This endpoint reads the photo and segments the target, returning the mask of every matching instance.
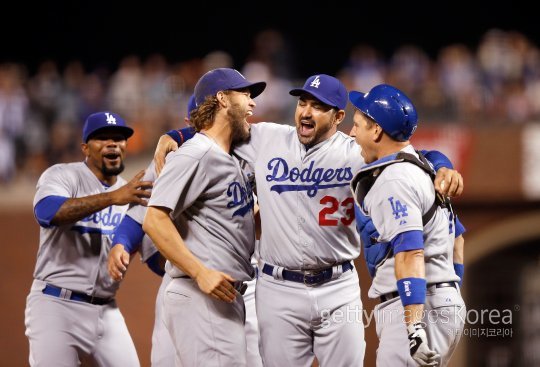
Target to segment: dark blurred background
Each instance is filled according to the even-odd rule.
[[[404,90],[417,106],[421,122],[412,142],[419,148],[438,149],[448,155],[465,178],[465,193],[455,201],[455,208],[467,228],[465,285],[462,290],[469,307],[468,329],[452,362],[452,366],[540,366],[540,244],[540,35],[535,12],[518,3],[500,5],[431,3],[427,5],[378,3],[350,5],[330,3],[323,6],[298,2],[194,4],[153,1],[140,4],[113,1],[34,3],[19,1],[0,5],[0,225],[4,255],[0,260],[0,315],[0,365],[21,366],[28,365],[28,343],[24,335],[24,304],[31,282],[38,241],[38,226],[31,213],[36,181],[45,168],[55,163],[81,160],[80,145],[82,124],[89,113],[109,109],[122,115],[137,131],[130,140],[125,179],[148,165],[159,136],[168,129],[182,127],[188,99],[199,76],[215,67],[235,67],[251,80],[266,80],[269,87],[258,99],[253,122],[268,121],[292,124],[296,100],[287,93],[314,73],[337,75],[349,89],[364,91],[381,82],[390,83]],[[137,345],[143,367],[148,365],[154,301],[159,279],[136,262],[119,292],[119,303]],[[365,366],[373,366],[377,341],[372,323],[366,330],[368,346]],[[364,304],[369,311],[376,304],[365,296],[371,280],[359,258]],[[512,314],[509,325],[487,317],[498,312]],[[348,134],[352,123],[352,107],[340,129]],[[484,318],[475,317],[484,310]]]

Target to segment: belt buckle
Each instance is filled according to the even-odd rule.
[[[307,286],[314,286],[319,284],[324,280],[324,276],[321,280],[315,281],[308,282],[309,277],[314,277],[322,274],[324,272],[320,270],[304,270],[303,273],[303,283]]]

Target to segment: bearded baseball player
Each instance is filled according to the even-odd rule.
[[[265,90],[266,82],[253,83],[248,81],[235,69],[222,68],[212,70],[202,76],[195,87],[197,109],[189,117],[198,133],[180,149],[167,157],[167,161],[155,184],[143,224],[143,228],[167,260],[166,269],[172,279],[165,290],[164,307],[165,322],[174,343],[177,357],[183,366],[242,366],[246,365],[245,311],[243,299],[236,296],[245,292],[245,281],[253,279],[255,273],[250,261],[254,251],[255,239],[254,202],[248,178],[241,169],[238,159],[230,154],[231,145],[249,138],[249,126],[246,119],[251,116],[256,105],[253,99]]]
[[[360,254],[360,241],[355,226],[354,200],[348,187],[353,176],[365,164],[358,156],[359,147],[353,139],[337,130],[338,125],[344,120],[348,92],[338,79],[324,74],[309,77],[302,88],[293,89],[290,93],[298,98],[295,116],[296,127],[271,123],[259,123],[251,125],[251,137],[248,143],[237,146],[234,152],[248,163],[249,167],[254,171],[262,225],[260,248],[259,276],[256,289],[256,303],[261,339],[261,353],[265,366],[311,366],[315,355],[322,366],[355,366],[363,364],[365,345],[361,312],[362,308],[358,276],[353,261]],[[440,169],[437,181],[446,180],[446,192],[454,193],[460,186],[459,173],[452,170]],[[353,320],[344,320],[343,315],[353,315]],[[162,155],[167,150],[163,144]]]
[[[160,273],[163,278],[156,298],[154,326],[152,336],[151,363],[152,367],[167,367],[175,365],[175,350],[170,335],[164,324],[162,307],[163,295],[171,277],[165,272],[161,272],[161,266],[156,263],[163,256],[156,257],[159,253],[142,229],[142,225],[147,207],[139,205],[131,205],[120,225],[116,228],[114,238],[114,246],[109,254],[109,271],[114,280],[121,280],[127,270],[131,255],[142,245],[142,258],[154,272]],[[245,325],[247,352],[247,365],[254,367],[263,366],[259,351],[259,345],[258,326],[255,307],[255,291],[256,277],[246,283],[247,287],[243,296],[246,310],[246,318]],[[176,140],[183,141],[191,139],[196,131],[192,127],[178,130],[172,130],[167,133]],[[153,161],[146,170],[143,180],[154,182],[161,169],[155,168]],[[189,98],[187,107],[188,115],[183,119],[187,125],[191,125],[189,118],[189,113],[196,109],[195,98],[194,94]],[[256,268],[255,256],[252,256],[252,265]],[[177,365],[181,365],[179,361],[176,361]],[[253,185],[252,178],[249,184]],[[174,145],[175,150],[179,144]],[[248,174],[248,178],[253,176]]]
[[[119,284],[111,279],[107,271],[107,256],[111,243],[110,235],[121,220],[129,203],[142,204],[149,195],[145,190],[152,184],[140,180],[145,172],[140,172],[128,183],[118,175],[124,170],[123,162],[127,140],[134,132],[117,113],[99,112],[88,116],[83,127],[82,152],[86,158],[84,162],[57,164],[47,169],[40,177],[34,199],[34,214],[40,226],[40,243],[31,291],[27,299],[25,315],[26,334],[30,345],[29,361],[31,366],[78,366],[81,359],[92,360],[98,366],[140,366],[137,353],[123,318],[114,299]]]
[[[353,120],[356,128],[356,140],[361,147],[361,156],[368,165],[357,174],[350,185],[358,206],[363,213],[371,218],[379,236],[376,240],[380,243],[379,254],[372,285],[368,293],[370,298],[380,298],[381,303],[375,307],[379,348],[377,352],[377,366],[402,366],[415,364],[421,366],[446,366],[459,341],[463,326],[464,303],[457,283],[461,280],[455,273],[452,260],[454,246],[455,228],[454,214],[448,201],[436,193],[432,179],[434,175],[422,154],[416,151],[409,141],[417,126],[417,112],[409,98],[401,91],[391,86],[383,84],[375,87],[366,94],[354,91],[350,92],[350,101],[356,108]]]

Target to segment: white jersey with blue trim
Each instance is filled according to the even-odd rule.
[[[348,186],[354,174],[365,164],[355,140],[338,131],[328,139],[308,149],[299,141],[296,130],[293,126],[262,122],[251,125],[251,138],[249,143],[235,147],[235,153],[249,164],[255,173],[262,227],[262,233],[259,250],[261,261],[295,270],[302,269],[318,269],[357,258],[360,253],[360,242],[356,227],[354,212],[354,201]]]
[[[186,245],[193,254],[209,268],[227,273],[236,280],[243,281],[251,280],[254,276],[254,271],[250,261],[255,246],[255,226],[253,212],[253,194],[247,176],[243,173],[237,158],[227,153],[212,140],[203,134],[197,134],[179,149],[167,156],[165,166],[156,181],[148,205],[172,209],[171,217]],[[165,270],[173,278],[185,275],[181,270],[167,261]]]
[[[366,196],[362,207],[365,213],[372,218],[373,223],[380,235],[377,241],[384,242],[389,242],[402,233],[409,231],[422,231],[424,243],[425,273],[428,284],[453,281],[460,281],[453,270],[454,224],[447,209],[438,207],[432,219],[424,226],[421,218],[433,205],[435,197],[435,191],[431,177],[419,167],[411,163],[404,162],[390,165],[383,170]],[[397,290],[393,255],[379,266],[368,294],[369,298],[376,298],[380,296]],[[418,156],[412,145],[408,145],[401,151]]]
[[[65,288],[105,298],[114,296],[119,284],[111,279],[107,270],[107,258],[111,243],[111,236],[115,228],[119,224],[127,209],[127,205],[118,206],[114,205],[106,208],[74,223],[58,226],[40,227],[40,242],[34,274],[34,278],[45,281],[59,287]],[[70,198],[79,198],[116,190],[127,182],[118,175],[116,184],[109,187],[103,184],[88,167],[83,161],[75,163],[57,164],[47,169],[41,176],[37,184],[37,190],[33,203],[34,207],[44,198],[50,196],[58,196]]]

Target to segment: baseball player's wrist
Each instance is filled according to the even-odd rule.
[[[399,295],[403,306],[418,304],[424,304],[426,299],[426,295],[427,281],[423,278],[419,278],[409,277],[397,280],[397,286]]]

